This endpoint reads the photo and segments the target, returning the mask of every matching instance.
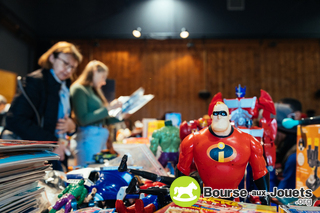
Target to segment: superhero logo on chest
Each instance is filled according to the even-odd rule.
[[[237,157],[237,151],[232,147],[222,142],[218,142],[220,143],[210,146],[207,150],[207,156],[213,160],[220,163],[225,163],[229,162],[233,160]]]

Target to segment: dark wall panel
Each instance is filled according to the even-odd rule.
[[[116,80],[116,97],[123,95],[129,95],[141,86],[145,89],[146,94],[154,94],[155,98],[143,108],[132,116],[133,120],[145,118],[160,118],[167,111],[181,112],[183,121],[198,118],[206,114],[209,103],[213,95],[220,91],[225,98],[235,98],[235,87],[239,84],[247,87],[247,97],[260,96],[260,89],[264,89],[272,96],[273,100],[277,101],[285,97],[291,97],[296,98],[303,102],[303,110],[314,109],[319,114],[320,100],[314,100],[314,93],[320,89],[320,84],[318,83],[320,66],[319,56],[320,52],[318,40],[193,40],[192,42],[184,40],[168,40],[164,41],[148,40],[102,40],[96,43],[78,40],[74,42],[80,45],[85,58],[78,71],[82,70],[89,59],[95,59],[103,61],[111,69],[108,78]],[[207,100],[200,99],[197,93],[202,90],[207,90],[211,92],[211,97]],[[194,44],[189,49],[186,45]]]
[[[33,71],[34,67],[32,63],[34,59],[34,48],[30,45],[21,40],[12,33],[5,28],[0,25],[0,69],[7,70],[15,73],[18,75],[24,76],[29,72]]]

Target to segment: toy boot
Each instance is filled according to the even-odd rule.
[[[132,205],[128,207],[125,206],[122,200],[117,200],[116,203],[116,211],[119,213],[152,213],[156,211],[154,204],[150,204],[145,207],[143,202],[141,199],[137,199],[135,203],[135,204]]]
[[[155,207],[153,203],[152,205],[152,203],[148,205],[145,207],[144,208],[144,204],[142,200],[141,199],[137,199],[139,200],[136,200],[135,205],[134,203],[135,207],[136,213],[151,213],[155,212],[156,208]]]
[[[144,208],[143,213],[152,213],[156,211],[156,209],[155,205],[151,203],[152,204],[150,204],[145,207]],[[135,212],[138,213],[138,211]]]
[[[151,203],[148,205],[144,207],[144,204],[142,200],[140,199],[136,200],[136,201],[134,205],[135,207],[135,212],[138,213],[152,213],[156,211],[156,209],[155,205]]]
[[[123,202],[122,200],[116,200],[115,206],[116,208],[116,212],[121,213],[134,213],[136,212],[135,207],[134,205],[129,206],[131,207],[126,207]]]

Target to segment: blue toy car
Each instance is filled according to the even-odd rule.
[[[124,186],[128,186],[133,177],[133,175],[127,172],[118,172],[116,167],[103,167],[101,168],[85,168],[72,171],[67,174],[67,183],[76,183],[82,178],[84,178],[86,187],[89,193],[91,192],[93,188],[98,189],[94,197],[94,202],[96,206],[103,208],[115,208],[115,203],[119,189]],[[133,195],[131,194],[126,196],[126,199],[135,198],[139,198],[139,195]]]

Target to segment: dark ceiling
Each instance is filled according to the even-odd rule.
[[[320,38],[320,0],[245,0],[243,10],[229,10],[227,6],[228,0],[108,0],[0,0],[0,11],[1,23],[24,36],[34,39],[48,40],[53,39],[72,39],[133,38],[132,30],[137,27],[142,27],[142,38],[158,39],[179,38],[179,34],[182,27],[186,27],[190,34],[190,38],[230,38],[234,39],[243,38]],[[229,0],[233,3],[238,3],[242,0]]]

